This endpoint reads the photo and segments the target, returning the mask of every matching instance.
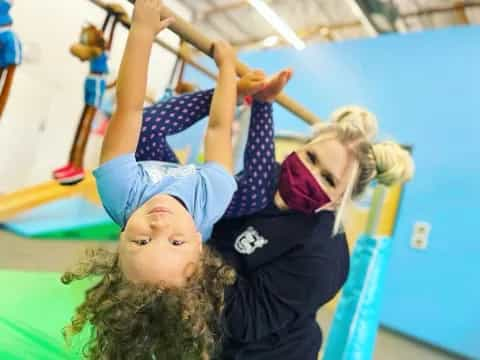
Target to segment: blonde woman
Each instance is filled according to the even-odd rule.
[[[363,108],[351,106],[340,109],[333,113],[329,122],[318,126],[311,141],[288,156],[272,175],[277,181],[276,191],[268,208],[253,215],[235,219],[224,219],[216,225],[210,243],[237,272],[236,282],[226,290],[223,314],[224,336],[223,352],[219,359],[252,360],[258,359],[307,360],[316,360],[322,343],[321,331],[315,319],[316,311],[334,297],[345,283],[349,269],[349,254],[345,235],[341,230],[343,211],[347,203],[361,194],[373,179],[382,184],[389,185],[410,179],[413,173],[413,162],[408,152],[393,142],[376,143],[377,122],[375,116]]]

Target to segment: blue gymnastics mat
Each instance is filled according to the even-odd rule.
[[[98,205],[92,203],[80,196],[76,196],[55,201],[29,210],[2,224],[3,229],[13,232],[21,236],[28,237],[36,237],[43,238],[47,237],[56,238],[89,238],[97,240],[107,239],[112,240],[117,239],[120,231],[117,225],[113,223],[103,208]]]

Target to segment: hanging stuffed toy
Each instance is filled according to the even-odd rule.
[[[13,2],[13,0],[0,0],[0,80],[2,81],[3,85],[0,91],[0,120],[8,100],[13,81],[14,75],[16,68],[22,61],[22,49],[21,44],[17,36],[12,30],[12,26],[13,20],[9,13]]]
[[[119,21],[128,21],[127,14],[120,5],[112,4],[107,7],[108,14],[100,31],[95,25],[88,25],[82,29],[79,43],[74,44],[70,50],[73,55],[82,61],[88,61],[90,66],[90,70],[84,84],[84,99],[85,105],[76,132],[70,152],[69,160],[66,166],[54,170],[53,177],[60,183],[66,185],[71,185],[83,180],[85,173],[83,166],[83,160],[92,122],[98,109],[101,105],[103,96],[107,88],[106,77],[109,71],[108,64],[108,53],[111,47],[116,26]],[[104,38],[108,32],[108,41]]]

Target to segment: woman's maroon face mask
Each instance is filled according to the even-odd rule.
[[[312,174],[295,152],[293,152],[285,159],[281,166],[279,185],[279,191],[283,200],[290,209],[309,214],[314,213],[332,201]]]

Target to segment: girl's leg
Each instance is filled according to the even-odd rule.
[[[238,188],[234,195],[230,205],[225,214],[225,217],[236,217],[251,214],[265,208],[273,198],[276,183],[276,179],[274,175],[275,159],[274,141],[273,120],[273,111],[272,104],[268,102],[260,102],[256,101],[253,103],[250,124],[248,138],[245,150],[243,171],[236,176]]]
[[[266,207],[273,198],[276,188],[274,138],[273,129],[273,114],[272,103],[277,96],[288,82],[292,75],[292,70],[288,69],[281,71],[273,76],[265,85],[262,90],[255,93],[254,97],[256,100],[253,105],[249,131],[249,135],[246,146],[244,162],[244,169],[237,177],[238,188],[225,215],[227,217],[241,216],[251,214]]]
[[[213,94],[213,90],[207,90],[170,98],[166,101],[158,103],[149,107],[145,108],[143,115],[143,122],[136,154],[137,161],[154,160],[173,162],[179,162],[175,154],[166,141],[166,136],[178,133],[193,125],[208,116],[210,108],[211,101]]]

